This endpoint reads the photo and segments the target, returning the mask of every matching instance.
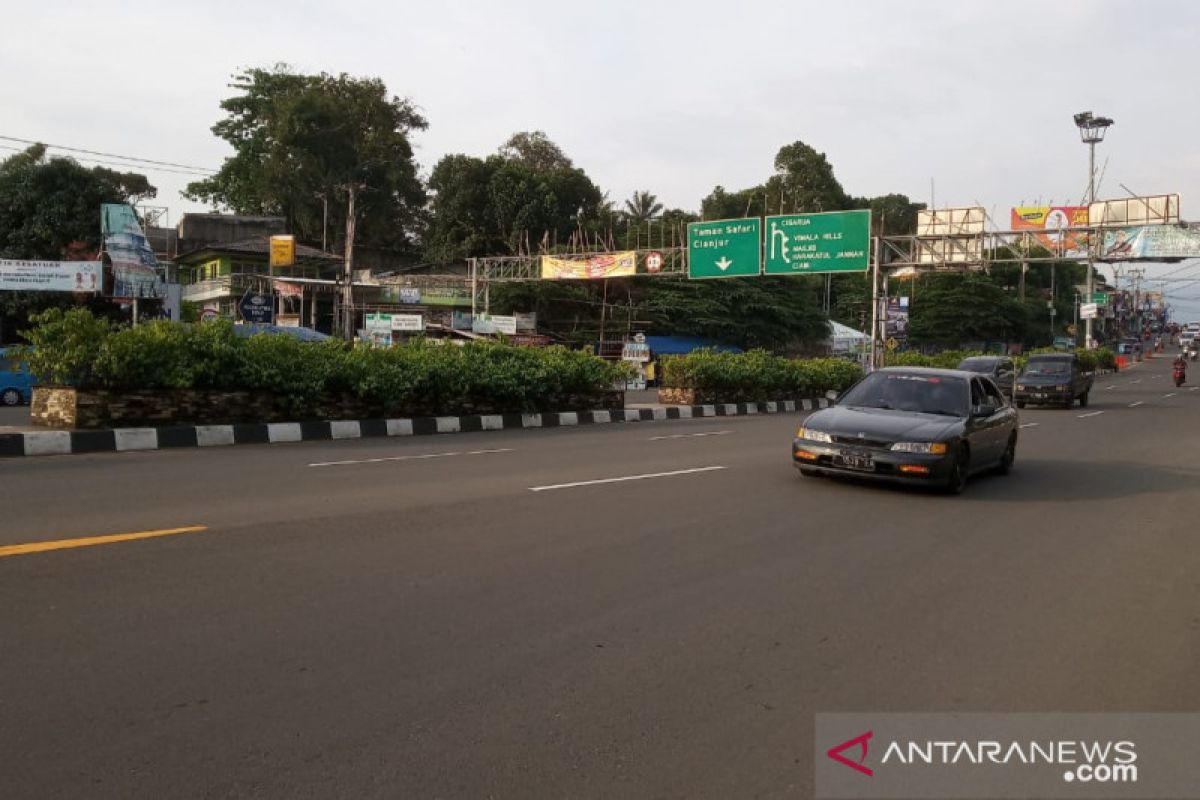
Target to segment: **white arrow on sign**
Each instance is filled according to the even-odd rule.
[[[723,256],[719,261],[714,262],[717,267],[722,271],[726,271],[731,265],[732,267],[733,262]]]

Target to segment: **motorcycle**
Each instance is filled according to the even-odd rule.
[[[1185,382],[1186,374],[1186,367],[1181,363],[1176,363],[1173,370],[1173,377],[1174,383],[1177,388],[1181,386]]]

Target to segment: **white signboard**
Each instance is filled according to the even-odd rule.
[[[52,291],[98,293],[102,290],[102,262],[96,261],[65,262],[59,261],[0,260],[0,291]]]
[[[424,324],[422,315],[416,314],[391,314],[391,330],[394,332],[401,331],[405,332],[420,331],[424,331]]]
[[[1089,206],[1089,219],[1093,225],[1110,226],[1161,225],[1178,223],[1180,219],[1180,196],[1176,194],[1168,195],[1137,197],[1095,202]]]
[[[1080,313],[1079,315],[1081,319],[1095,319],[1098,315],[1098,305],[1094,303],[1086,303],[1080,305]]]
[[[517,318],[514,316],[502,316],[492,315],[490,320],[498,333],[509,335],[515,335],[517,331]]]
[[[517,320],[516,316],[484,315],[478,315],[473,319],[472,326],[473,332],[481,334],[494,334],[499,333],[509,335],[515,335],[517,331]]]

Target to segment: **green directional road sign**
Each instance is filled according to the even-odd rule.
[[[748,276],[758,275],[761,271],[760,222],[758,218],[689,223],[688,227],[688,278],[697,279]]]
[[[870,260],[870,210],[776,216],[766,217],[766,273],[776,275],[867,271]]]
[[[1109,294],[1102,292],[1096,292],[1092,294],[1092,302],[1099,305],[1107,305],[1109,301]]]

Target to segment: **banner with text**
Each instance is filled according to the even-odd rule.
[[[587,257],[567,258],[548,256],[541,256],[541,274],[543,279],[598,279],[636,275],[637,260],[635,251],[623,251]]]
[[[1135,258],[1154,259],[1179,259],[1200,257],[1200,232],[1171,225],[1153,225],[1105,230],[1100,258],[1106,261],[1118,261]]]
[[[163,283],[160,278],[160,268],[152,248],[148,244],[134,210],[126,204],[103,204],[101,208],[101,225],[105,249],[112,263],[114,282],[112,295],[116,297],[157,298],[164,296]]]
[[[71,262],[28,260],[0,260],[0,291],[52,291],[94,293],[101,291],[102,283],[102,262],[85,261]]]
[[[1037,207],[1015,207],[1011,209],[1010,227],[1015,231],[1028,230],[1038,231],[1037,239],[1045,247],[1053,252],[1065,255],[1086,255],[1087,233],[1082,231],[1069,232],[1064,229],[1076,227],[1086,227],[1088,223],[1088,208],[1084,206],[1065,206],[1053,207],[1039,206]]]

